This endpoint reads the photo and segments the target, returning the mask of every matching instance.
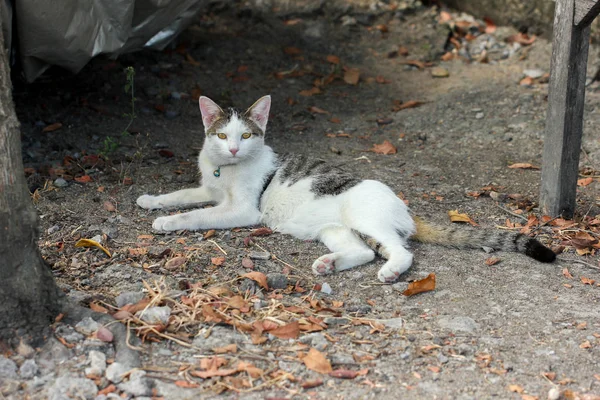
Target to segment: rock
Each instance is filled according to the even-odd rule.
[[[283,289],[287,288],[288,283],[288,279],[287,275],[280,273],[269,273],[271,274],[267,274],[267,281],[269,288],[274,289]]]
[[[17,347],[17,353],[22,356],[26,358],[28,358],[32,357],[35,353],[35,349],[29,345],[21,341]]]
[[[96,242],[101,244],[103,240],[103,239],[102,235],[96,235],[90,239]]]
[[[21,385],[19,381],[11,379],[4,379],[0,378],[0,397],[5,398],[16,398],[10,396],[15,393],[20,389]]]
[[[58,187],[59,188],[63,188],[67,186],[68,186],[68,182],[64,179],[59,177],[54,182],[54,186]]]
[[[113,333],[107,328],[103,326],[101,326],[96,333],[96,337],[103,342],[109,343],[113,341],[114,337]]]
[[[475,118],[478,119],[483,119],[485,115],[483,112],[478,112],[480,113],[476,113]]]
[[[401,293],[402,293],[408,289],[408,287],[409,283],[405,281],[401,281],[401,282],[394,283],[392,286],[392,289]]]
[[[60,231],[60,227],[57,225],[55,225],[47,229],[47,233],[50,234],[52,234],[58,231],[59,229]]]
[[[438,357],[437,355],[438,361],[442,364],[444,364],[448,362],[449,360],[449,358],[441,353],[438,353]]]
[[[298,340],[303,343],[308,344],[318,350],[322,351],[326,349],[329,343],[323,334],[318,332],[314,332],[316,333],[311,333],[304,336]]]
[[[73,351],[62,344],[59,340],[54,337],[49,337],[44,346],[43,346],[38,359],[38,364],[44,369],[53,369],[55,365],[60,364],[70,359],[73,355]],[[73,331],[73,334],[80,336],[83,340],[83,336]]]
[[[480,328],[478,325],[472,318],[464,316],[440,316],[437,321],[438,326],[442,328],[450,330],[454,332],[460,332],[473,333]]]
[[[90,350],[88,357],[88,361],[91,367],[86,368],[85,371],[86,376],[91,377],[99,377],[103,376],[106,369],[106,357],[104,353],[98,351]]]
[[[85,318],[75,325],[75,330],[80,333],[87,336],[91,335],[97,331],[99,329],[100,325],[95,320],[90,317]]]
[[[65,375],[58,378],[48,391],[48,398],[51,400],[62,400],[74,398],[79,399],[94,399],[98,391],[98,389],[94,382],[89,379],[84,378],[80,378],[75,375]]]
[[[474,350],[473,347],[465,343],[462,343],[457,346],[457,351],[459,355],[469,356],[470,355],[474,354]]]
[[[135,304],[137,303],[144,298],[144,293],[140,292],[136,292],[124,291],[126,292],[121,292],[115,299],[116,305],[120,308],[128,304]]]
[[[321,292],[329,295],[332,294],[333,291],[330,285],[326,282],[324,282],[321,286]]]
[[[110,382],[115,383],[120,383],[123,379],[123,375],[128,372],[130,368],[119,362],[114,362],[109,365],[105,372],[105,376]]]
[[[3,356],[0,356],[0,381],[3,379],[18,379],[17,370],[17,366],[15,362]]]
[[[448,70],[442,67],[434,67],[433,69],[432,67],[431,74],[432,76],[438,78],[442,78],[449,77],[449,75],[450,75]]]
[[[384,325],[385,327],[393,329],[402,329],[404,326],[404,320],[401,318],[394,318],[390,319],[384,319],[374,320]]]
[[[533,79],[536,79],[541,77],[544,75],[544,71],[539,69],[527,69],[523,71],[524,75]]]
[[[28,359],[23,363],[19,369],[19,373],[22,379],[31,379],[37,374],[39,370],[35,360],[31,359]]]
[[[229,344],[235,343],[237,344],[246,343],[247,341],[246,337],[240,333],[229,328],[219,326],[215,326],[211,329],[204,328],[196,335],[192,342],[193,346],[206,350],[211,350],[218,347],[223,347]],[[210,335],[207,337],[204,336],[210,331]]]
[[[139,398],[141,396],[152,396],[153,381],[149,379],[145,376],[146,372],[142,370],[136,370],[131,373],[127,382],[120,383],[118,386],[119,389],[131,395]]]
[[[324,318],[323,322],[329,326],[345,325],[350,323],[351,321],[350,319],[342,317],[327,317],[325,318]]]
[[[349,15],[343,15],[340,20],[342,24],[342,26],[352,26],[357,24],[357,19]]]
[[[251,253],[250,251],[249,257],[250,259],[261,260],[269,260],[270,258],[270,253],[268,252],[264,252],[252,251]]]
[[[560,397],[560,390],[555,387],[554,387],[549,390],[547,398],[549,399],[547,400],[558,400]]]
[[[171,312],[171,308],[167,306],[161,307],[151,307],[136,313],[137,317],[150,324],[156,324],[167,325]]]
[[[181,98],[181,93],[174,91],[172,92],[171,93],[171,99],[178,100],[182,99]]]

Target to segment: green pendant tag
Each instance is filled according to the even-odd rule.
[[[220,167],[218,167],[215,171],[214,169],[213,175],[216,177],[220,177]]]

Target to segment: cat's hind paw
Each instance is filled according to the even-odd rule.
[[[330,274],[336,271],[335,263],[335,259],[330,255],[326,255],[319,258],[313,263],[312,268],[314,274],[319,275],[325,275]]]
[[[183,219],[178,215],[171,216],[159,217],[154,220],[152,227],[155,230],[161,232],[167,232],[188,229]]]
[[[158,209],[162,208],[162,204],[159,203],[157,196],[147,195],[146,194],[139,197],[138,197],[136,202],[139,207],[150,210],[154,209]]]

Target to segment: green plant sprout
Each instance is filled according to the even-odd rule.
[[[124,113],[123,116],[129,118],[128,124],[121,133],[121,137],[128,135],[128,131],[137,116],[135,112],[135,103],[136,101],[134,89],[134,83],[135,71],[134,67],[130,66],[124,69],[124,72],[126,76],[126,83],[124,87],[125,93],[130,94],[131,111],[128,113]],[[115,151],[119,148],[119,142],[108,135],[103,142],[103,150],[99,153],[105,157]]]

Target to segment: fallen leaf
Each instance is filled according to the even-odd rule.
[[[341,121],[339,118],[334,117],[330,119],[330,122],[338,124],[342,122]]]
[[[211,263],[216,266],[220,266],[224,264],[225,260],[226,260],[225,257],[214,257],[212,258],[211,259]]]
[[[43,128],[42,132],[46,133],[55,131],[59,129],[63,126],[62,123],[58,122],[57,122]]]
[[[360,77],[360,70],[356,68],[350,68],[346,70],[344,74],[344,78],[343,78],[346,83],[353,85],[357,85],[359,81]]]
[[[569,288],[569,289],[573,287],[573,285],[565,283],[566,284],[563,284],[564,287]]]
[[[375,81],[380,84],[386,84],[392,82],[382,77],[384,76],[379,75],[377,77],[376,75]]]
[[[175,385],[182,388],[196,388],[200,387],[200,385],[196,383],[191,382],[182,380],[178,380],[174,382]]]
[[[451,222],[463,222],[471,224],[473,226],[478,226],[468,215],[463,213],[463,214],[459,213],[458,210],[450,210],[448,212]]]
[[[491,266],[497,264],[501,261],[501,259],[497,257],[491,257],[487,259],[486,258],[485,263],[486,265]]]
[[[321,91],[317,86],[310,88],[312,89],[304,90],[300,91],[299,94],[302,96],[308,97],[321,93]]]
[[[318,114],[330,114],[329,112],[324,110],[320,108],[315,106],[311,106],[309,109],[310,112]]]
[[[554,381],[556,377],[556,372],[545,372],[541,374],[550,380],[550,381]]]
[[[214,236],[216,232],[213,228],[205,233],[203,237],[205,240],[210,238]]]
[[[420,106],[426,103],[427,102],[422,101],[412,100],[404,102],[403,102],[399,100],[394,100],[393,105],[392,111],[398,111],[410,108],[415,108]]]
[[[217,354],[237,353],[237,344],[233,343],[222,347],[213,348],[212,351]]]
[[[84,176],[75,177],[74,179],[76,182],[83,183],[88,183],[93,181],[91,177],[88,175],[82,175]]]
[[[116,211],[116,207],[109,201],[105,201],[103,204],[103,208],[107,211],[112,212]]]
[[[524,388],[520,386],[515,384],[511,384],[510,386],[509,384],[508,390],[512,392],[519,393],[517,394],[521,394],[524,392]]]
[[[527,163],[515,163],[508,166],[508,168],[513,169],[533,169],[538,170],[541,168],[531,165],[533,164]]]
[[[323,380],[321,379],[314,379],[316,380],[311,380],[305,381],[301,383],[301,387],[305,389],[309,389],[323,385]]]
[[[587,340],[585,341],[579,345],[580,348],[585,349],[590,349],[592,346],[589,340]]]
[[[506,39],[506,41],[510,43],[515,42],[525,46],[533,44],[533,43],[536,39],[536,35],[529,36],[528,34],[519,32],[520,33],[511,36]]]
[[[519,85],[522,86],[529,86],[533,85],[534,81],[530,76],[526,76],[519,81]]]
[[[562,271],[562,273],[565,277],[569,279],[573,279],[573,276],[572,275],[567,268],[564,268]]]
[[[485,33],[490,34],[494,33],[495,32],[497,27],[496,26],[494,22],[488,17],[484,17],[483,19],[486,24]]]
[[[580,279],[583,284],[586,285],[590,285],[590,286],[594,285],[595,281],[594,279],[587,278],[582,276]]]
[[[436,278],[434,273],[430,273],[426,278],[420,280],[414,281],[409,283],[408,287],[402,294],[405,296],[411,296],[419,293],[431,291],[435,290],[436,282]]]
[[[158,152],[160,156],[166,158],[170,158],[174,157],[174,153],[172,151],[165,149],[160,149]]]
[[[245,268],[250,269],[254,269],[254,263],[250,258],[246,257],[244,257],[241,262],[242,266]]]
[[[539,397],[537,396],[530,395],[526,394],[522,394],[521,396],[521,400],[539,400]]]
[[[397,149],[392,143],[387,140],[383,140],[385,141],[381,144],[374,144],[372,148],[369,151],[379,154],[389,155],[390,154],[395,154],[397,153]]]
[[[281,339],[294,339],[298,338],[300,330],[299,321],[294,321],[290,323],[285,325],[284,325],[272,330],[269,330],[269,333]]]
[[[98,248],[108,255],[108,257],[112,257],[109,251],[103,246],[99,243],[93,240],[89,239],[80,239],[75,245],[75,247],[96,247]]]
[[[440,367],[436,366],[428,366],[427,368],[431,371],[435,373],[440,373],[441,369]]]
[[[329,373],[329,375],[336,378],[345,379],[353,379],[357,377],[358,376],[362,376],[367,374],[368,373],[368,369],[356,371],[352,370],[344,369],[338,369]]]
[[[295,18],[297,19],[292,19],[284,21],[284,24],[287,26],[291,26],[296,25],[303,22],[303,20],[299,18]]]
[[[270,228],[266,227],[260,227],[262,228],[258,228],[251,231],[250,236],[267,236],[272,234],[273,232]]]
[[[298,55],[302,53],[302,52],[299,48],[293,47],[284,47],[283,50],[285,54],[290,55]]]
[[[98,391],[97,396],[106,395],[107,395],[116,391],[117,389],[115,385],[111,384],[109,385],[103,389]]]
[[[250,279],[256,281],[259,285],[260,286],[267,290],[269,289],[266,276],[263,272],[253,271],[242,275],[242,277]]]
[[[324,354],[312,347],[309,351],[302,359],[307,368],[316,372],[327,374],[331,373],[333,370],[331,364]]]
[[[164,267],[166,269],[173,270],[178,268],[185,264],[187,262],[187,258],[184,256],[178,256],[180,257],[175,257],[167,261]]]
[[[340,58],[338,56],[332,55],[328,55],[326,58],[326,60],[330,63],[335,64],[339,64],[340,62]]]
[[[92,310],[96,312],[103,313],[108,313],[108,309],[94,302],[92,302],[89,304],[89,308]]]
[[[584,178],[577,180],[577,186],[581,186],[583,187],[587,186],[593,182],[593,178],[591,177],[587,177],[589,178]]]
[[[240,372],[236,369],[219,369],[217,370],[197,371],[193,370],[188,372],[193,376],[194,376],[205,379],[219,376],[219,377],[232,375],[238,372]]]

